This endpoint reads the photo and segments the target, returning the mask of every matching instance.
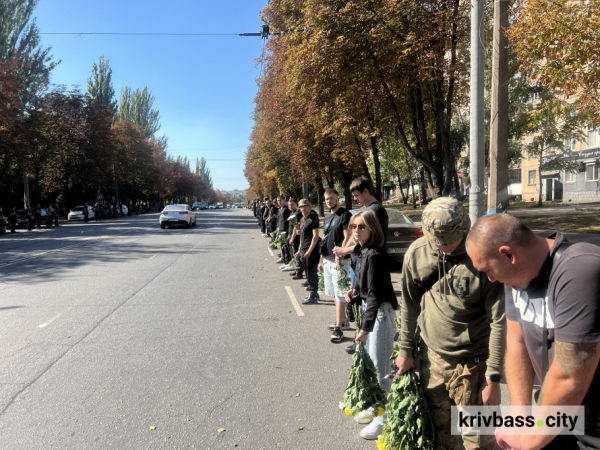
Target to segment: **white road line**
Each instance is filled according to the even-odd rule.
[[[156,254],[149,258],[150,260],[156,258],[154,257],[158,256],[158,254]]]
[[[304,317],[305,315],[302,310],[296,299],[291,287],[287,286],[285,288],[295,309],[298,316],[300,317]]]
[[[182,238],[186,239],[188,236],[189,235],[186,235]]]
[[[268,250],[271,256],[274,257],[275,256],[271,249],[269,247]]]
[[[60,314],[58,314],[46,322],[38,326],[37,328],[43,328],[47,326],[51,323],[57,319],[62,315]]]

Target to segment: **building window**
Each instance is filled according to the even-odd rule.
[[[575,151],[576,149],[576,140],[573,138],[569,138],[564,140],[564,148],[566,152]]]
[[[528,185],[535,185],[536,183],[536,170],[532,170],[528,171]]]
[[[597,181],[599,178],[599,166],[595,164],[589,164],[587,165],[586,166],[586,181]]]
[[[565,174],[565,182],[567,183],[571,183],[576,181],[576,173],[568,171],[566,171]]]
[[[520,168],[518,169],[509,169],[508,173],[509,175],[509,179],[508,184],[520,184],[522,180],[522,172]]]
[[[588,148],[592,148],[599,147],[600,145],[600,130],[590,130],[588,131],[587,142],[587,146]]]

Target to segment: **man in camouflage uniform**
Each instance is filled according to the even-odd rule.
[[[504,296],[502,284],[489,281],[486,276],[475,269],[464,247],[470,225],[469,216],[460,202],[450,198],[439,198],[430,203],[423,213],[422,222],[424,236],[413,243],[404,258],[402,277],[400,352],[396,360],[400,374],[414,366],[415,332],[418,324],[421,338],[419,343],[421,359],[420,377],[434,415],[440,438],[440,447],[446,449],[459,449],[459,438],[451,433],[451,405],[500,405],[500,386],[505,348],[505,333]],[[495,436],[461,436],[465,449],[495,449]]]

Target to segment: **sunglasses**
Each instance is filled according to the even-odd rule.
[[[363,231],[368,228],[367,227],[365,224],[355,225],[357,224],[351,224],[347,227],[351,230],[354,230],[358,228],[361,231]]]

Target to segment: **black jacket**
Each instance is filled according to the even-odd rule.
[[[387,255],[381,252],[379,248],[373,245],[362,248],[358,243],[354,248],[351,257],[351,265],[355,274],[355,281],[353,286],[357,291],[360,299],[366,302],[366,307],[365,314],[362,326],[362,330],[368,332],[373,331],[377,315],[380,305],[386,302],[391,303],[395,310],[398,308],[398,303],[392,283],[389,267],[387,263]]]

